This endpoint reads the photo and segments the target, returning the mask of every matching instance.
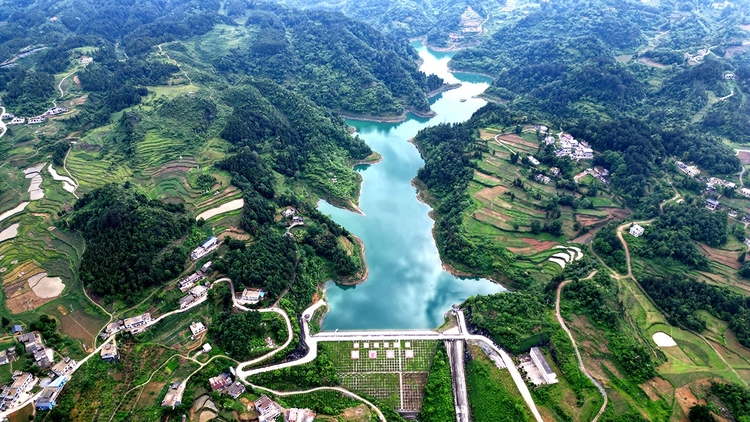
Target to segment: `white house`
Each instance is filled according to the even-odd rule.
[[[206,330],[206,329],[205,325],[201,322],[194,322],[190,324],[190,329],[192,336],[196,336]]]
[[[527,158],[530,164],[534,166],[536,166],[540,164],[540,162],[534,157],[530,155],[526,157]]]
[[[264,292],[262,290],[256,289],[245,288],[241,294],[240,298],[238,298],[238,302],[249,304],[255,304],[259,302],[262,298],[264,296]]]
[[[634,237],[639,237],[643,234],[645,229],[642,226],[635,224],[630,227],[629,234],[633,236]]]

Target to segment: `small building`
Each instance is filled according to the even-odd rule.
[[[204,353],[209,353],[212,349],[211,345],[209,343],[205,343],[204,345],[203,343],[202,349]]]
[[[545,145],[554,145],[556,141],[556,139],[552,136],[546,136],[543,141]]]
[[[67,375],[75,366],[77,362],[69,357],[66,357],[56,364],[52,366],[51,371],[53,373],[57,376],[60,377]]]
[[[46,117],[44,116],[35,116],[37,117],[33,117],[29,118],[28,123],[29,124],[40,124],[45,122],[46,121]]]
[[[193,337],[194,337],[203,332],[207,330],[206,329],[205,325],[201,322],[192,322],[190,326],[190,330]]]
[[[7,124],[12,125],[16,125],[25,123],[25,118],[23,117],[18,117],[14,118]]]
[[[232,384],[232,379],[229,373],[223,373],[215,377],[209,378],[209,383],[212,391],[218,391],[222,390]]]
[[[22,334],[24,330],[22,326],[17,324],[15,325],[13,325],[11,330],[14,335],[18,335]]]
[[[535,128],[537,130],[541,133],[548,133],[549,130],[547,126],[543,125],[536,125]]]
[[[304,224],[304,219],[302,216],[296,215],[292,217],[292,223],[295,224]]]
[[[191,259],[194,261],[199,259],[206,255],[215,250],[219,247],[221,243],[218,238],[212,236],[205,241],[198,247],[191,252]]]
[[[185,383],[181,383],[175,380],[170,386],[161,404],[164,407],[170,407],[173,409],[181,404],[181,400],[185,389]]]
[[[644,234],[645,229],[641,226],[637,224],[635,224],[630,227],[629,234],[634,237],[639,237]]]
[[[707,206],[708,209],[713,210],[717,210],[719,207],[720,209],[720,204],[718,200],[712,199],[711,200],[710,198],[706,200]]]
[[[744,187],[739,190],[739,191],[742,195],[746,196],[750,196],[750,189],[748,188],[744,188]]]
[[[538,347],[532,347],[530,352],[530,356],[534,364],[539,370],[546,384],[554,384],[558,382],[556,373],[551,369],[546,359],[541,351]]]
[[[297,212],[297,210],[293,207],[289,207],[282,211],[282,216],[286,218],[290,218],[294,216]]]
[[[544,175],[540,173],[540,174],[535,175],[534,180],[538,182],[543,184],[547,184],[551,181],[550,177]]]
[[[105,327],[100,335],[101,339],[105,339],[115,334],[124,329],[124,323],[121,319],[110,323]]]
[[[233,398],[236,399],[242,394],[246,391],[246,387],[240,382],[236,381],[225,389],[226,393]]]
[[[0,119],[11,119],[15,118],[15,115],[13,113],[5,112],[7,113],[3,113],[0,115]]]
[[[259,397],[255,402],[255,407],[258,414],[259,422],[266,422],[275,421],[277,417],[281,415],[281,408],[267,396],[264,394]]]
[[[91,57],[86,56],[82,56],[80,60],[82,65],[87,65],[93,62],[93,58]]]
[[[61,107],[55,107],[48,109],[45,113],[46,115],[50,115],[52,116],[56,115],[69,111],[68,109]]]
[[[213,265],[212,261],[207,261],[202,267],[201,265],[200,272],[203,273],[205,275],[207,275],[211,269]]]
[[[549,169],[549,173],[553,176],[556,177],[560,175],[561,173],[560,169],[557,167],[552,167]]]
[[[17,358],[16,352],[15,348],[10,348],[10,349],[0,352],[0,365],[2,365],[15,361]]]
[[[284,412],[284,422],[313,422],[316,415],[312,410],[308,409],[290,408]]]
[[[103,346],[100,352],[100,356],[102,360],[112,363],[112,362],[116,362],[119,358],[119,354],[116,343],[114,340]]]
[[[240,298],[237,299],[239,302],[247,304],[257,304],[264,296],[264,291],[257,289],[245,288],[241,294]]]
[[[538,166],[540,163],[534,156],[529,155],[527,158],[530,164],[534,166]]]
[[[56,404],[56,400],[63,388],[67,380],[66,376],[60,376],[54,380],[46,387],[42,391],[35,404],[36,408],[40,410],[51,410]]]

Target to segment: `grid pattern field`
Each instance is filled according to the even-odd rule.
[[[437,342],[433,340],[398,340],[391,339],[374,341],[352,341],[326,342],[325,346],[337,370],[342,386],[356,393],[374,397],[392,408],[417,411],[421,410],[425,386],[435,353]]]

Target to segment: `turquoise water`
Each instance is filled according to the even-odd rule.
[[[481,75],[449,73],[447,64],[453,54],[432,51],[415,42],[415,47],[424,61],[421,69],[429,74],[434,72],[450,83],[462,82],[461,88],[445,92],[431,99],[432,108],[438,115],[428,120],[411,115],[407,121],[400,123],[381,123],[348,121],[373,150],[379,152],[384,159],[378,164],[356,167],[364,178],[360,200],[360,207],[365,216],[333,207],[323,201],[319,208],[364,241],[369,277],[364,283],[351,287],[339,286],[329,281],[325,293],[331,310],[324,319],[323,330],[435,328],[443,323],[443,315],[453,303],[458,303],[475,294],[488,294],[506,290],[501,286],[485,279],[463,279],[455,277],[443,270],[437,249],[431,233],[434,221],[427,215],[431,208],[417,200],[416,190],[410,183],[424,163],[415,147],[407,141],[423,128],[445,122],[459,122],[467,120],[474,112],[485,104],[484,100],[471,98],[487,89],[491,80]]]

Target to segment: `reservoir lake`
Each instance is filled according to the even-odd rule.
[[[417,199],[417,191],[410,183],[424,163],[415,146],[408,142],[421,129],[441,123],[453,123],[468,120],[475,111],[487,103],[483,99],[471,98],[481,93],[491,84],[491,79],[480,75],[448,72],[448,62],[453,54],[432,51],[416,41],[414,45],[423,61],[421,70],[428,74],[436,74],[449,83],[462,83],[460,88],[444,92],[431,99],[431,105],[437,116],[427,119],[410,114],[406,121],[398,123],[379,123],[347,120],[372,149],[382,155],[381,163],[355,167],[364,177],[359,205],[364,215],[337,208],[323,201],[319,205],[319,209],[364,241],[369,278],[357,286],[340,286],[328,281],[326,295],[330,309],[323,322],[323,330],[388,329],[427,329],[439,327],[443,322],[443,316],[453,303],[458,303],[475,294],[489,294],[504,291],[502,286],[485,279],[465,279],[454,276],[444,270],[432,234],[434,222],[429,216],[430,207]]]

